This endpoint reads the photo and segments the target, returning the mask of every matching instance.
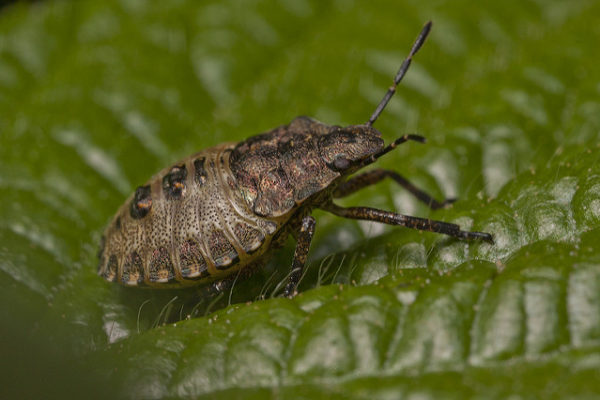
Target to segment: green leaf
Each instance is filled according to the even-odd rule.
[[[321,1],[177,2],[146,3],[133,0],[82,2],[51,1],[5,7],[0,14],[0,296],[3,397],[268,398],[508,398],[592,398],[600,395],[600,228],[600,76],[595,55],[600,36],[594,16],[600,12],[597,2],[562,2],[442,3]],[[431,233],[342,220],[317,210],[317,229],[300,295],[291,300],[274,297],[290,268],[293,240],[262,270],[215,299],[201,289],[156,291],[122,288],[105,282],[95,274],[100,232],[129,193],[161,168],[193,152],[224,141],[236,141],[286,123],[298,115],[309,115],[333,125],[364,123],[383,94],[425,20],[434,21],[433,33],[414,60],[404,82],[376,125],[387,142],[412,131],[428,137],[427,145],[407,143],[377,162],[379,166],[396,170],[439,199],[458,197],[454,206],[433,212],[389,181],[342,200],[343,205],[367,205],[460,224],[465,229],[492,232],[496,244],[460,241]]]

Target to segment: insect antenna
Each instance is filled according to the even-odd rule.
[[[394,79],[393,85],[388,90],[366,124],[368,126],[372,126],[387,105],[390,100],[395,93],[397,85],[400,83],[410,66],[413,57],[421,47],[425,41],[431,29],[432,24],[431,20],[425,24],[418,37],[413,45],[409,54],[405,60],[402,63]]]
[[[368,165],[374,162],[379,158],[397,147],[398,145],[410,140],[415,141],[421,143],[425,143],[426,139],[422,136],[413,134],[407,134],[395,140],[387,146],[380,151],[371,155],[359,162],[360,169],[361,168]]]

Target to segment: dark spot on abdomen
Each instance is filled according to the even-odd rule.
[[[168,200],[173,200],[180,199],[184,195],[186,187],[185,186],[185,182],[187,175],[187,170],[184,164],[183,165],[175,166],[163,177],[162,183],[163,189],[165,196]]]
[[[197,159],[193,162],[195,172],[194,173],[195,180],[201,187],[206,181],[207,174],[204,167],[205,159],[206,158],[202,157]]]
[[[152,205],[152,201],[150,184],[145,186],[141,186],[137,188],[130,209],[130,214],[133,219],[140,219],[146,216],[150,212]]]

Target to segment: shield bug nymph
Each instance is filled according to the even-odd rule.
[[[373,221],[440,233],[466,240],[477,239],[493,243],[490,233],[465,231],[455,224],[415,217],[367,207],[342,207],[335,204],[334,199],[343,197],[386,178],[391,178],[423,202],[435,209],[445,206],[450,201],[438,202],[393,170],[375,169],[351,176],[406,141],[424,142],[424,138],[417,135],[405,135],[385,146],[381,133],[372,126],[385,108],[408,69],[413,57],[422,46],[431,29],[431,22],[427,22],[396,75],[391,86],[366,123],[344,127],[327,125],[306,117],[298,117],[290,123],[237,143],[224,143],[192,155],[161,171],[146,184],[137,188],[117,213],[104,233],[99,254],[99,274],[109,281],[115,281],[128,286],[177,287],[212,282],[218,288],[225,287],[238,270],[248,271],[265,260],[273,249],[281,246],[290,233],[296,237],[297,243],[288,282],[284,290],[284,296],[293,296],[302,273],[315,226],[310,210],[319,208],[345,218]]]

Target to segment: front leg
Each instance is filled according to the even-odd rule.
[[[297,286],[302,275],[313,235],[315,226],[315,219],[309,215],[303,218],[301,222],[301,226],[297,236],[297,242],[293,260],[292,267],[287,284],[282,295],[289,298],[294,297],[297,293]]]

